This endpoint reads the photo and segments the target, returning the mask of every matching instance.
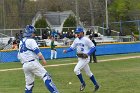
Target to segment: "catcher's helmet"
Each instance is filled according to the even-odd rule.
[[[24,30],[24,32],[23,36],[26,37],[31,37],[32,34],[36,31],[35,27],[31,25],[27,25]]]
[[[77,27],[75,32],[76,34],[82,32],[84,32],[83,28],[81,27]]]

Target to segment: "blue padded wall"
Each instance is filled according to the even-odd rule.
[[[104,55],[113,54],[132,53],[140,52],[140,43],[129,43],[125,44],[109,44],[99,45],[95,48],[98,50],[96,51],[96,55]],[[17,60],[17,55],[18,51],[17,50],[13,50],[11,51],[0,51],[0,62],[19,62],[18,58]],[[67,58],[76,57],[76,51],[70,52],[66,54],[63,54],[63,50],[67,48],[57,48],[57,54],[58,56],[56,57],[61,58]],[[45,58],[46,59],[50,59],[50,54],[51,54],[50,50],[51,52],[50,48],[42,48],[40,49]]]

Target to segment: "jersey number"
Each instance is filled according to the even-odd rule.
[[[27,50],[26,46],[24,45],[26,44],[22,44],[20,47],[20,52],[23,53],[21,52],[26,52]]]

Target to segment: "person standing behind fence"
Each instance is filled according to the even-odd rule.
[[[57,56],[57,52],[55,47],[56,45],[54,43],[55,38],[53,37],[51,37],[51,46],[50,44],[51,48],[51,59],[54,59],[55,58],[56,60]]]
[[[12,49],[18,49],[18,45],[16,40],[14,40],[12,45]]]
[[[35,27],[31,25],[27,25],[24,30],[25,30],[24,35],[23,33],[24,38],[20,41],[19,47],[18,58],[18,60],[19,58],[23,66],[23,72],[24,70],[26,84],[25,89],[25,93],[32,93],[32,90],[34,86],[34,83],[35,75],[41,78],[44,82],[46,86],[50,92],[51,93],[59,93],[55,85],[52,80],[50,75],[45,69],[39,62],[39,59],[43,61],[42,62],[45,66],[46,64],[46,59],[45,61],[44,57],[40,51],[38,46],[36,42],[33,38],[35,37]]]
[[[94,60],[94,63],[97,63],[97,58],[95,52],[96,54],[96,49],[90,56],[90,63],[93,63]],[[93,43],[96,47],[96,43],[93,36],[90,35],[89,38]],[[93,57],[93,62],[92,60]]]
[[[131,32],[132,40],[132,41],[136,41],[136,38],[134,32]]]

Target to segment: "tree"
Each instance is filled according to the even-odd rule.
[[[64,23],[63,27],[72,27],[72,28],[63,28],[63,30],[62,30],[63,32],[71,31],[74,30],[76,26],[76,18],[74,16],[71,15],[66,20]],[[74,27],[74,28],[73,28]]]
[[[120,20],[124,21],[129,19],[129,17],[127,15],[130,9],[131,9],[130,4],[131,2],[128,0],[116,0],[112,3],[113,4],[109,6],[109,11],[111,16],[110,17],[112,21],[120,21]]]
[[[120,22],[122,23],[123,33],[128,34],[130,34],[133,30],[133,32],[137,30],[136,29],[135,23],[131,22],[132,23],[124,22],[127,21],[133,20],[132,18],[134,17],[131,17],[133,14],[131,14],[131,16],[130,15],[131,10],[132,11],[134,11],[134,9],[137,5],[138,8],[139,4],[135,3],[138,1],[134,0],[115,0],[109,7],[110,17],[109,17],[112,22],[117,22],[115,21]],[[116,25],[115,23],[114,28],[115,29],[119,28],[120,25],[118,24]]]
[[[45,28],[49,27],[50,29],[50,27],[47,23],[45,18],[42,18],[40,19],[37,21],[36,20],[35,26],[37,29],[37,33],[36,33],[38,36],[40,29],[37,28]]]
[[[44,13],[48,11],[54,11],[52,12],[62,11],[71,10],[76,14],[75,4],[75,0],[38,0],[35,2],[28,0],[4,0],[5,5],[4,6],[5,16],[6,28],[20,28],[28,24],[31,24],[32,19],[38,11],[42,11]],[[108,0],[109,17],[109,21],[111,22],[118,21],[123,20],[121,21],[130,20],[136,20],[140,19],[140,2],[139,4],[140,0]],[[102,26],[102,23],[105,22],[105,0],[93,0],[93,11],[95,23],[97,25]],[[91,20],[90,13],[91,13],[88,0],[78,0],[79,8],[79,13],[80,21],[84,22],[87,25],[85,26],[90,26]],[[3,0],[0,0],[0,19],[1,17],[0,24],[1,29],[3,26],[3,4]]]

